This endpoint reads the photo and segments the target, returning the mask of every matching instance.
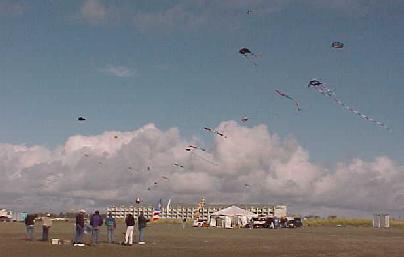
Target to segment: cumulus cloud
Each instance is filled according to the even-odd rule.
[[[106,19],[107,15],[107,10],[104,4],[98,0],[86,0],[80,8],[80,17],[87,22],[94,25],[101,23]]]
[[[126,77],[132,77],[136,72],[125,66],[115,65],[107,65],[107,66],[99,70],[99,71],[109,75],[123,78]]]
[[[51,150],[41,146],[30,147],[6,144],[0,144],[0,184],[0,200],[5,208],[24,210],[66,210],[84,208],[101,208],[114,204],[131,203],[138,197],[154,203],[157,199],[171,197],[177,202],[196,202],[201,195],[205,196],[210,203],[250,202],[259,203],[285,203],[292,207],[295,212],[315,213],[316,210],[333,214],[350,213],[371,213],[375,211],[399,212],[404,201],[404,166],[396,163],[386,156],[377,157],[371,161],[355,159],[347,163],[339,163],[333,168],[322,167],[311,162],[309,154],[293,137],[281,138],[275,133],[270,133],[266,125],[258,125],[250,128],[242,126],[233,120],[219,124],[217,130],[225,130],[229,138],[215,137],[206,152],[196,150],[192,153],[184,150],[190,144],[201,145],[198,139],[185,140],[177,129],[173,128],[163,131],[150,124],[136,130],[127,132],[109,131],[99,135],[89,136],[76,135],[69,138],[63,145]],[[181,163],[185,168],[175,167],[173,163]],[[251,187],[245,188],[246,182]]]

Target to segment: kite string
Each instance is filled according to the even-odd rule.
[[[203,157],[198,154],[196,154],[193,150],[191,153],[191,156],[195,155],[195,156],[201,160],[205,161],[215,166],[218,166],[218,164]]]

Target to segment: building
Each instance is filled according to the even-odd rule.
[[[212,205],[201,208],[196,207],[189,205],[180,205],[174,206],[168,209],[164,207],[161,210],[161,218],[177,219],[181,219],[185,218],[190,219],[194,219],[195,213],[199,213],[199,219],[208,220],[213,213],[230,206],[231,205]],[[153,215],[154,208],[150,206],[146,207],[147,206],[131,206],[127,207],[123,206],[117,207],[118,206],[114,206],[107,208],[106,213],[112,212],[113,217],[120,219],[121,218],[125,218],[127,214],[132,214],[137,217],[142,210],[146,218],[151,218]],[[287,205],[255,205],[253,206],[245,206],[244,208],[253,213],[262,216],[287,217]]]

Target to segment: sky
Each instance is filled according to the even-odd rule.
[[[178,202],[196,203],[203,194],[210,203],[244,202],[288,204],[293,212],[310,214],[367,215],[380,211],[403,215],[404,150],[403,82],[404,0],[276,0],[106,1],[98,0],[46,1],[0,0],[0,114],[3,121],[0,126],[0,182],[5,186],[0,189],[1,207],[23,210],[63,210],[104,208],[115,203],[130,203],[139,197],[150,203],[169,196]],[[314,78],[321,80],[347,104],[390,127],[388,131],[347,111],[328,98],[307,87],[308,81]],[[303,111],[297,112],[292,101],[275,94],[276,88],[299,100]],[[237,52],[241,47],[247,47],[256,54],[255,65]],[[211,127],[226,134],[227,139],[204,131],[203,127]],[[208,151],[184,151],[189,144],[201,145]],[[330,44],[337,40],[345,44],[344,49],[333,49]],[[76,121],[79,116],[88,118],[85,122]],[[184,168],[173,167],[173,163],[181,163]],[[244,115],[250,119],[244,123],[240,121]]]

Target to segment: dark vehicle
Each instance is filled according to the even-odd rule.
[[[302,227],[303,225],[301,218],[295,218],[293,219],[288,221],[287,226],[289,228],[295,228]]]
[[[11,219],[8,217],[4,216],[0,216],[0,222],[11,222]]]

